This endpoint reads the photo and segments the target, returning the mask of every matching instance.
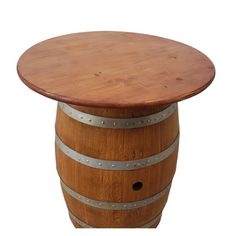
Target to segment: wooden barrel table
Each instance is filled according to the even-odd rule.
[[[56,165],[70,218],[76,228],[84,227],[107,228],[154,228],[159,224],[163,210],[167,200],[176,168],[179,140],[179,127],[177,102],[195,95],[205,89],[213,81],[215,74],[214,66],[209,58],[194,48],[175,41],[155,36],[124,32],[88,32],[61,36],[41,42],[30,48],[20,57],[17,67],[19,76],[26,85],[38,93],[58,101],[55,141],[56,157]]]

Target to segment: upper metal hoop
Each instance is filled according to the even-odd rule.
[[[75,109],[67,104],[66,103],[58,102],[58,104],[61,110],[70,117],[78,121],[88,125],[105,128],[138,128],[147,126],[155,124],[160,122],[166,119],[174,113],[177,108],[177,103],[174,103],[169,106],[165,109],[163,111],[146,116],[139,117],[135,118],[112,118],[97,116],[86,113],[80,111]]]

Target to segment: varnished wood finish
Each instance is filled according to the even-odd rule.
[[[171,181],[174,175],[176,169],[177,151],[172,154],[165,160],[158,164],[148,167],[130,171],[113,171],[97,169],[80,164],[75,161],[70,159],[56,147],[57,165],[57,169],[60,177],[66,185],[82,195],[86,196],[95,200],[115,202],[125,202],[141,200],[152,196],[164,189]],[[142,182],[143,186],[141,190],[135,192],[132,187],[135,182]]]
[[[215,68],[209,58],[194,48],[172,40],[150,35],[122,32],[89,32],[66,35],[44,41],[28,49],[20,58],[17,65],[17,71],[21,79],[28,87],[41,94],[50,98],[70,104],[74,108],[86,113],[104,117],[121,118],[130,118],[144,116],[158,112],[164,109],[172,103],[191,97],[204,90],[213,81],[215,74]],[[179,133],[178,114],[177,110],[169,117],[159,123],[140,128],[131,128],[117,129],[91,126],[77,121],[64,114],[58,106],[56,122],[56,132],[62,142],[71,149],[88,156],[102,160],[117,161],[131,161],[143,159],[166,150],[174,141]],[[56,145],[56,163],[58,173],[61,179],[70,189],[87,198],[87,203],[93,200],[104,202],[127,203],[149,199],[164,190],[171,182],[175,173],[178,152],[178,148],[165,159],[154,165],[132,170],[107,170],[90,167],[73,160],[62,152]],[[91,206],[78,200],[63,190],[64,197],[68,208],[72,214],[83,222],[94,227],[123,227],[130,228],[143,226],[150,222],[162,212],[168,198],[168,191],[157,200],[144,206],[134,209],[115,210],[99,208],[99,204]],[[140,190],[134,191],[133,184],[137,182],[142,182],[143,186]],[[71,220],[75,227],[80,227],[72,218]],[[155,227],[160,223],[158,221],[150,227]]]
[[[75,228],[83,228],[85,227],[81,227],[80,223],[79,225],[69,214],[70,219],[73,224]],[[146,228],[155,228],[159,225],[159,224],[161,220],[161,215],[158,220],[157,218],[157,220],[154,224],[149,227]],[[100,228],[102,227],[98,227],[98,226],[95,228]],[[137,228],[139,228],[138,226]],[[143,227],[145,228],[147,227]]]
[[[65,192],[63,192],[66,202],[68,208],[76,217],[80,219],[84,222],[97,228],[130,228],[139,227],[144,225],[151,221],[158,215],[161,213],[168,199],[168,194],[166,194],[161,198],[157,201],[151,204],[144,207],[130,210],[125,210],[115,211],[95,208],[84,204],[76,200]]]
[[[17,68],[19,76],[25,84],[35,91],[53,99],[73,104],[97,107],[120,107],[125,108],[151,106],[175,102],[192,96],[204,90],[213,80],[215,73],[214,65],[206,56],[197,50],[189,46],[171,40],[149,35],[120,32],[87,32],[67,35],[44,41],[32,47],[23,54],[18,62]]]
[[[143,127],[144,128],[128,129],[110,129],[91,126],[78,122],[63,113],[59,107],[57,111],[56,131],[61,140],[72,149],[89,156],[109,160],[132,160],[139,159],[153,155],[164,150],[172,144],[176,137],[179,129],[178,122],[178,113],[177,111],[167,119],[155,125]],[[144,108],[140,111],[143,114],[145,110],[150,108]],[[137,109],[136,116],[140,113]],[[134,111],[132,115],[135,115]]]
[[[77,152],[99,159],[121,161],[142,159],[165,150],[173,143],[179,133],[178,114],[178,109],[167,119],[159,123],[141,128],[127,129],[121,129],[99,128],[81,123],[68,116],[58,106],[56,124],[56,133],[65,144]],[[142,200],[150,197],[160,192],[167,187],[172,180],[176,167],[178,148],[168,158],[154,165],[147,167],[129,171],[117,171],[98,169],[81,164],[71,159],[66,155],[56,146],[56,155],[57,169],[60,177],[67,186],[82,195],[94,200],[109,202],[129,202]],[[94,227],[137,227],[146,224],[154,218],[162,211],[167,199],[167,194],[157,201],[147,206],[131,210],[106,210],[88,206],[69,196],[68,193],[64,192],[65,199],[70,210],[75,216],[84,222]],[[142,115],[148,115],[163,110],[166,106],[159,107],[146,107],[142,109],[108,109],[83,107],[82,111],[97,115],[122,118],[135,117],[139,117]],[[143,186],[139,191],[134,191],[132,187],[135,182],[143,182]],[[77,106],[73,107],[77,109],[81,108]]]
[[[163,110],[169,106],[170,104],[161,105],[157,106],[148,106],[144,108],[135,107],[131,109],[129,108],[107,108],[93,107],[81,106],[77,105],[73,105],[71,104],[72,107],[77,110],[90,114],[103,117],[118,118],[132,118],[150,115],[151,114],[157,113]]]

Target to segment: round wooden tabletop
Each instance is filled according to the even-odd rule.
[[[191,47],[181,43],[160,37],[142,34],[122,32],[86,32],[66,35],[50,39],[37,44],[29,49],[20,57],[17,67],[18,73],[23,82],[29,87],[35,91],[43,95],[59,101],[73,104],[96,107],[136,107],[151,106],[179,101],[195,95],[205,89],[213,80],[215,73],[215,69],[213,64],[208,57],[197,50]]]

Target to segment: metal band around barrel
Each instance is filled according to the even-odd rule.
[[[166,119],[174,113],[177,108],[177,103],[174,103],[169,106],[165,109],[163,111],[146,116],[139,117],[135,118],[112,118],[104,117],[93,115],[86,113],[77,110],[65,103],[59,102],[58,104],[62,111],[70,117],[80,122],[93,126],[107,128],[138,128],[147,126],[155,124],[160,122]]]
[[[179,141],[179,134],[178,134],[175,140],[168,148],[161,152],[145,158],[136,160],[126,161],[116,161],[104,160],[91,157],[85,155],[77,152],[73,150],[63,143],[60,138],[56,135],[55,137],[55,141],[60,150],[70,158],[82,164],[95,168],[99,169],[112,170],[131,170],[143,168],[149,166],[156,164],[165,159],[174,152],[178,145]]]
[[[83,228],[96,228],[98,227],[94,227],[82,221],[75,216],[69,211],[69,214],[72,219],[73,220]],[[134,227],[137,228],[148,228],[152,226],[157,223],[160,219],[162,214],[160,214],[157,216],[152,220],[146,224],[145,225]]]
[[[153,196],[149,198],[143,200],[132,202],[123,203],[111,202],[106,202],[94,200],[86,197],[74,191],[70,188],[61,180],[61,187],[71,196],[77,200],[87,205],[98,208],[110,210],[121,210],[134,209],[142,207],[150,204],[158,200],[163,196],[170,190],[171,184],[168,185],[165,189]]]

